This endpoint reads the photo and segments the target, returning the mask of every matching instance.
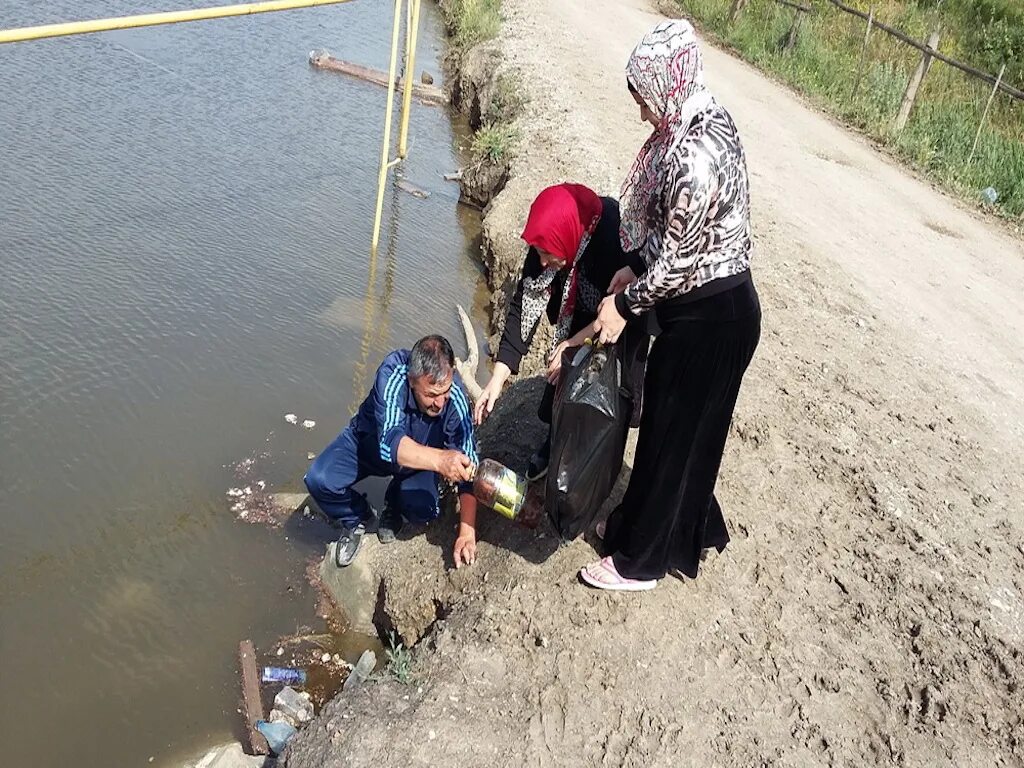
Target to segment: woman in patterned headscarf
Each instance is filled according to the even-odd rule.
[[[518,372],[521,359],[527,352],[542,315],[546,314],[555,329],[555,345],[548,355],[548,383],[538,412],[541,420],[550,424],[554,389],[560,371],[562,352],[565,348],[579,345],[594,334],[594,323],[599,302],[608,293],[613,276],[622,268],[630,265],[639,270],[642,263],[637,254],[624,252],[619,235],[620,221],[618,202],[611,198],[601,198],[586,186],[566,183],[546,188],[533,201],[522,237],[528,248],[521,278],[509,303],[505,325],[492,376],[476,405],[475,417],[478,424],[491,412],[509,376]],[[628,390],[641,388],[643,366],[649,342],[646,331],[637,323],[625,345],[624,358],[628,374],[625,384]],[[550,448],[550,436],[531,459],[527,474],[532,481],[546,474]]]
[[[760,305],[750,274],[751,241],[748,181],[745,158],[733,119],[710,94],[704,84],[702,55],[692,26],[683,19],[661,23],[636,46],[627,65],[627,83],[643,119],[655,128],[641,150],[623,188],[621,238],[625,250],[639,249],[645,265],[640,271],[625,267],[613,280],[612,295],[601,302],[596,323],[602,341],[615,341],[628,319],[652,309],[662,330],[651,348],[644,388],[644,406],[633,471],[622,502],[598,531],[608,556],[580,570],[583,581],[597,588],[634,591],[650,589],[672,569],[695,578],[703,551],[711,546],[721,551],[729,540],[723,514],[713,491],[742,378],[760,337]]]

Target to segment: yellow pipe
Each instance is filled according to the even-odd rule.
[[[264,2],[247,3],[182,11],[163,12],[74,22],[61,23],[5,30],[0,30],[0,44],[98,32],[221,18],[344,3],[351,0],[269,0]]]
[[[411,110],[411,103],[413,80],[415,73],[415,64],[420,6],[420,0],[410,0],[411,12],[411,20],[407,27],[407,44],[403,104],[400,128],[398,157],[404,159],[407,155],[407,145],[408,129]]]
[[[390,166],[389,159],[395,85],[403,0],[395,0],[395,6],[392,35],[391,54],[388,82],[388,89],[385,116],[384,135],[382,145],[381,160],[378,183],[378,189],[371,247],[371,254],[375,254],[379,243],[379,238],[385,187]]]
[[[317,5],[338,5],[352,0],[269,0],[261,3],[241,3],[237,5],[224,5],[214,8],[197,8],[193,10],[173,10],[160,13],[143,13],[132,16],[118,16],[110,18],[95,18],[86,22],[69,22],[61,24],[49,24],[38,27],[25,27],[14,30],[0,30],[0,43],[17,43],[29,40],[41,40],[52,37],[64,37],[68,35],[83,35],[90,32],[109,32],[113,30],[131,30],[141,27],[154,27],[164,24],[178,24],[182,22],[198,22],[210,18],[225,18],[229,16],[245,16],[255,13],[266,13],[276,10],[291,10],[295,8],[310,8]]]

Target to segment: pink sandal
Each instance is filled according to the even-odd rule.
[[[653,589],[657,586],[657,580],[637,580],[624,577],[619,574],[614,564],[612,557],[608,556],[581,569],[580,576],[585,583],[594,588],[611,591],[647,591]]]

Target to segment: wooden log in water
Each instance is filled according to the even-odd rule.
[[[395,182],[395,186],[399,189],[419,199],[425,199],[429,197],[429,192],[404,179],[397,179]]]
[[[332,56],[323,54],[310,56],[310,65],[322,69],[339,72],[364,81],[387,87],[388,83],[388,76],[385,72],[337,59]],[[432,105],[447,105],[449,100],[444,90],[438,87],[414,82],[412,86],[412,94],[421,102]],[[402,85],[402,78],[396,78],[396,87],[400,89]]]
[[[243,709],[249,737],[250,754],[259,755],[269,755],[270,751],[268,741],[259,731],[256,726],[257,721],[263,719],[263,716],[255,649],[252,641],[247,639],[241,642],[239,648],[239,659],[242,675]]]

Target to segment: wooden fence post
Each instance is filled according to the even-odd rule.
[[[796,44],[802,20],[803,11],[799,8],[795,8],[793,21],[787,36],[784,48],[787,51],[792,51]]]
[[[967,162],[968,167],[972,163],[975,155],[982,131],[994,99],[1000,87],[1006,68],[1006,64],[1004,63],[989,98],[980,121],[969,158]]]
[[[926,51],[922,56],[921,60],[916,70],[910,79],[896,120],[895,127],[896,131],[900,132],[905,129],[914,106],[919,88],[931,64],[932,56]],[[928,37],[927,48],[931,50],[937,50],[940,38],[940,31],[936,30]]]
[[[870,11],[859,64],[857,74],[851,95],[851,101],[855,101],[864,73],[870,35],[873,27],[874,17],[874,8],[872,7]]]
[[[730,23],[735,23],[743,9],[747,4],[748,0],[733,0],[729,15],[729,19]]]

